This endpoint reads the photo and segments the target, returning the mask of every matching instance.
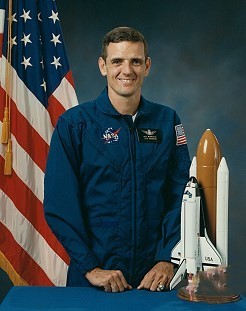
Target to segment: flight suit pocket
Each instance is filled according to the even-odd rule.
[[[117,254],[119,241],[118,227],[119,223],[117,220],[109,219],[101,219],[92,221],[90,224],[90,239],[92,242],[91,246],[92,250],[96,255],[99,261],[104,266],[108,260],[113,257]]]

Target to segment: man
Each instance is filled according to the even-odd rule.
[[[102,75],[107,77],[107,87],[97,99],[70,109],[60,117],[52,138],[45,179],[45,197],[44,202],[46,219],[54,233],[67,251],[71,259],[67,281],[67,286],[94,286],[101,287],[108,292],[124,291],[133,287],[155,291],[167,288],[173,275],[173,266],[170,262],[170,252],[179,240],[180,230],[180,207],[184,188],[188,180],[190,161],[183,128],[175,111],[165,106],[149,102],[141,96],[141,86],[150,69],[151,61],[147,53],[147,43],[141,33],[129,27],[119,27],[108,33],[103,40],[102,54],[99,60],[99,68]]]

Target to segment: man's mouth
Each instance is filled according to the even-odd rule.
[[[126,83],[131,83],[135,80],[133,79],[119,79],[121,82]]]

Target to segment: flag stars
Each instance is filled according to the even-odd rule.
[[[24,55],[23,58],[23,62],[20,64],[23,64],[25,66],[25,70],[26,70],[28,66],[32,66],[32,64],[30,62],[31,57],[30,57],[26,59]]]
[[[38,20],[42,22],[41,16],[41,12],[39,13],[38,14]]]
[[[43,78],[43,83],[39,86],[43,87],[45,92],[46,92],[46,83],[44,79]]]
[[[52,15],[48,17],[53,20],[54,24],[55,24],[58,19],[59,22],[58,13],[58,12],[55,13],[52,9]]]
[[[43,58],[40,62],[41,65],[44,70],[44,65]]]
[[[16,38],[18,37],[16,36],[12,38],[11,39],[11,48],[13,45],[17,45]]]
[[[60,61],[60,57],[56,58],[57,57],[53,56],[54,60],[51,64],[55,66],[57,70],[58,66],[62,66],[59,61]]]
[[[61,43],[60,39],[59,41],[60,34],[56,36],[52,33],[53,39],[50,41],[53,42],[56,47],[57,42],[58,43]]]
[[[24,32],[23,34],[23,38],[20,40],[23,41],[26,47],[27,43],[31,43],[33,42],[29,39],[31,34],[30,34],[26,36]]]
[[[16,14],[15,12],[10,18],[8,18],[12,24],[12,22],[17,22],[17,19],[15,18]]]
[[[22,17],[24,20],[25,22],[25,24],[28,19],[33,19],[29,16],[30,12],[30,9],[27,13],[24,8],[23,11],[23,15],[19,16]]]

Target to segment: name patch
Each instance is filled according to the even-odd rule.
[[[138,128],[137,130],[138,140],[140,143],[161,143],[162,141],[162,131],[159,129],[142,128]]]

